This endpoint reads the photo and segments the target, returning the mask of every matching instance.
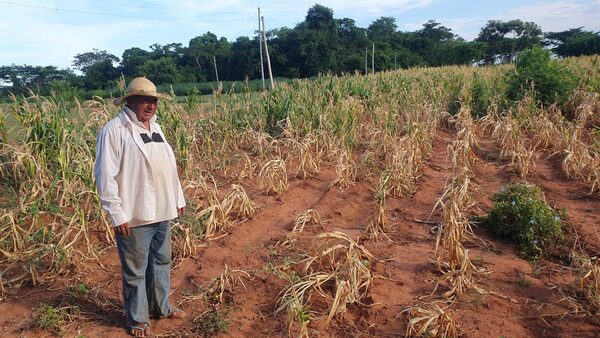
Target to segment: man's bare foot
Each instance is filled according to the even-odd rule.
[[[135,337],[147,337],[150,333],[149,325],[146,323],[139,323],[132,325],[130,328],[130,334]]]

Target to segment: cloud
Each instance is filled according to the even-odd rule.
[[[56,21],[53,15],[49,14],[36,16],[20,11],[15,11],[3,21],[0,37],[2,44],[2,52],[0,56],[0,65],[13,64],[56,65],[60,67],[68,67],[76,54],[92,50],[93,48],[104,49],[119,56],[122,51],[117,51],[112,47],[119,39],[121,34],[128,29],[135,30],[143,25],[136,23],[123,23],[115,22],[105,23],[101,21],[97,23],[84,25],[75,25]]]
[[[525,6],[521,6],[507,12],[504,16],[506,19],[513,18],[518,18],[524,21],[531,21],[536,23],[541,26],[543,31],[561,31],[572,28],[584,26],[586,30],[591,30],[596,31],[600,30],[600,0],[593,3],[587,3],[579,1],[556,1],[552,2],[537,3]]]
[[[508,21],[514,19],[519,19],[523,21],[530,21],[539,25],[544,32],[557,31],[561,31],[582,26],[587,30],[596,31],[600,31],[600,0],[594,2],[572,1],[537,2],[530,4],[517,7],[507,10],[492,14],[467,17],[452,17],[452,16],[436,18],[439,23],[453,30],[452,32],[469,41],[475,39],[482,27],[484,27],[489,20],[499,20]],[[400,29],[409,31],[413,31],[421,28],[423,22],[406,22],[401,25]]]

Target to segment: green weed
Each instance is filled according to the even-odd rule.
[[[193,323],[194,325],[193,329],[194,333],[204,337],[212,337],[217,335],[220,333],[224,333],[228,332],[229,328],[229,323],[226,318],[222,314],[217,311],[213,309],[194,319]]]
[[[493,208],[483,220],[483,225],[487,227],[497,236],[507,239],[519,245],[520,255],[531,261],[537,261],[548,246],[558,239],[563,237],[560,214],[548,206],[544,200],[541,189],[529,183],[518,183],[505,186],[493,197]]]

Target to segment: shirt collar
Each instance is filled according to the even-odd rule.
[[[126,106],[123,106],[123,108],[125,112],[131,121],[135,124],[145,129],[146,129],[142,122],[139,121],[135,113],[130,109]],[[157,118],[157,117],[156,113],[150,120],[151,124],[155,122]]]

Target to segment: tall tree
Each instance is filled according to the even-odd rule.
[[[551,47],[553,52],[562,57],[587,55],[600,54],[600,33],[596,33],[589,31],[584,31],[582,26],[564,31],[558,32],[549,32],[544,35],[544,45]]]
[[[140,75],[146,76],[147,77],[157,84],[174,84],[178,82],[179,77],[179,73],[177,67],[173,58],[167,57],[163,57],[157,60],[148,60],[141,66],[139,68]]]
[[[112,54],[111,54],[104,50],[94,49],[90,52],[83,53],[75,55],[72,64],[75,69],[80,70],[84,74],[86,74],[89,68],[93,65],[100,62],[111,63],[111,64],[119,62],[119,58]]]
[[[134,77],[140,76],[139,67],[143,65],[146,61],[151,59],[150,52],[137,47],[126,49],[123,53],[121,60],[121,72],[127,77],[133,78]]]
[[[518,52],[541,44],[542,32],[541,28],[536,24],[532,22],[524,22],[518,19],[505,22],[498,20],[490,20],[481,30],[476,40],[486,44],[486,54],[482,62],[490,64],[498,62],[512,62]]]
[[[300,52],[303,62],[300,66],[300,76],[313,76],[321,73],[332,72],[336,73],[340,71],[337,55],[339,46],[339,40],[337,34],[337,26],[336,22],[333,18],[333,10],[318,4],[316,4],[308,10],[304,23],[300,23],[295,29],[297,33]]]
[[[48,88],[52,82],[59,81],[76,82],[76,76],[71,69],[59,69],[54,66],[42,66],[20,65],[14,65],[0,67],[0,79],[7,84],[11,84],[11,91],[16,94],[24,94],[29,89],[36,90],[43,94],[48,94]]]
[[[225,74],[226,79],[238,80],[247,78],[250,79],[260,78],[260,69],[259,46],[258,39],[251,39],[247,37],[239,37],[236,41],[231,44],[231,48],[227,65],[227,72]]]
[[[196,65],[196,73],[199,79],[214,80],[215,76],[213,60],[213,57],[216,57],[218,65],[224,66],[228,60],[229,52],[231,46],[227,39],[223,37],[219,39],[214,33],[208,32],[190,40],[189,45],[185,52],[184,59],[182,63],[184,65]]]

